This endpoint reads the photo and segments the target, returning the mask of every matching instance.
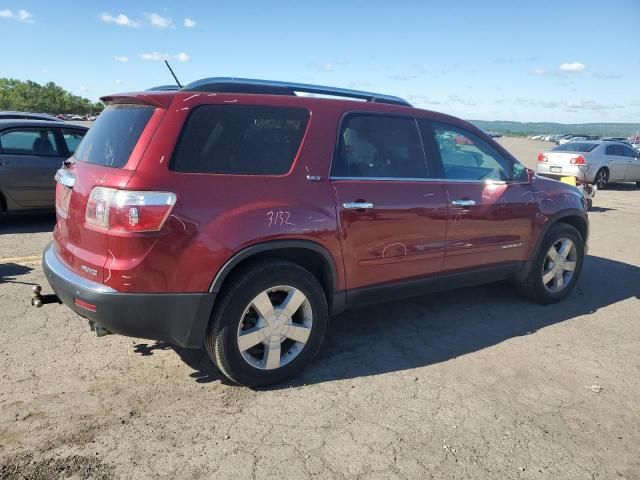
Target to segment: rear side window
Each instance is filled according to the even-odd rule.
[[[59,156],[58,150],[53,132],[47,129],[15,129],[0,134],[0,151],[5,154],[22,155],[49,156]]]
[[[562,145],[559,145],[553,148],[551,151],[558,152],[581,152],[583,153],[590,152],[595,149],[599,145],[596,143],[588,143],[574,142],[570,142]]]
[[[425,156],[416,122],[413,118],[390,117],[367,114],[351,114],[343,121],[337,149],[333,163],[331,175],[335,177],[366,178],[414,178],[423,179],[427,177],[427,169]]]
[[[196,108],[189,116],[179,139],[171,161],[171,169],[177,172],[258,175],[281,175],[289,171],[298,150],[309,119],[309,112],[305,109],[262,106],[222,105],[204,105]]]
[[[85,131],[77,130],[63,129],[62,131],[64,140],[66,144],[69,154],[73,155],[85,135]]]
[[[74,156],[77,160],[94,164],[117,168],[122,168],[127,162],[141,134],[154,111],[154,107],[138,105],[110,105],[99,116],[75,151]]]

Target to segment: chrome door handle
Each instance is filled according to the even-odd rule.
[[[343,207],[346,209],[371,209],[374,207],[373,203],[365,202],[350,202],[346,203],[343,203]]]
[[[460,200],[453,200],[452,203],[453,206],[462,207],[466,207],[473,206],[477,203],[473,200],[462,199]]]

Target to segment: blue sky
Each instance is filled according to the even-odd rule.
[[[210,76],[234,76],[314,83],[376,91],[405,97],[417,106],[460,116],[466,119],[577,122],[640,122],[640,0],[582,0],[520,2],[503,0],[431,2],[421,1],[325,1],[320,2],[268,1],[79,1],[0,0],[0,76],[42,82],[53,81],[78,94],[94,99],[108,93],[143,89],[172,81],[161,60],[168,57],[182,83]]]

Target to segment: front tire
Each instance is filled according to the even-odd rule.
[[[205,342],[209,356],[222,373],[234,382],[251,387],[260,387],[280,383],[300,372],[318,352],[326,333],[328,321],[328,307],[324,291],[318,281],[309,271],[291,262],[280,260],[264,260],[251,265],[235,274],[228,285],[224,287],[211,319]]]
[[[522,286],[525,294],[533,300],[541,304],[548,304],[557,302],[565,298],[574,288],[581,273],[584,259],[584,241],[579,232],[571,225],[561,223],[553,226],[545,236],[536,257],[533,261],[527,277]]]

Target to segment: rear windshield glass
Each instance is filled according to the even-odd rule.
[[[197,108],[191,113],[186,122],[172,158],[171,167],[174,171],[183,172],[258,175],[277,175],[286,173],[290,169],[301,142],[308,121],[309,113],[306,109],[259,106],[222,105],[205,105]]]
[[[560,145],[553,148],[552,151],[559,152],[589,152],[596,148],[599,144],[593,143],[570,142]]]
[[[117,168],[122,168],[126,163],[150,117],[154,111],[154,107],[138,105],[110,105],[102,112],[76,149],[74,157],[78,160],[94,164]]]

